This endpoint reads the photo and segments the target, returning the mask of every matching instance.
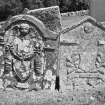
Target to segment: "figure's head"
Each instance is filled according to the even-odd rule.
[[[29,31],[30,26],[28,24],[24,23],[23,22],[20,26],[20,32],[23,34],[27,34]]]

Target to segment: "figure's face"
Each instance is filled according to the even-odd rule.
[[[27,24],[21,24],[20,28],[20,32],[24,34],[27,34],[29,31],[29,25]]]

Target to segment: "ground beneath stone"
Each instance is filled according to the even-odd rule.
[[[87,90],[89,91],[82,90],[78,90],[72,91],[68,90],[64,92],[53,91],[53,92],[47,90],[41,91],[37,91],[39,92],[33,91],[29,92],[16,90],[2,91],[1,89],[0,94],[0,105],[105,105],[105,88],[104,88],[100,90]]]

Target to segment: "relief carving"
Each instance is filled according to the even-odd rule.
[[[43,36],[38,27],[26,20],[21,18],[20,20],[15,22],[15,23],[9,25],[6,30],[5,32],[4,39],[4,70],[2,74],[3,84],[4,89],[8,88],[6,87],[11,87],[17,89],[21,89],[38,90],[43,89],[44,85],[43,87],[44,72],[46,64],[45,57],[45,52],[46,48],[43,40]],[[23,18],[25,17],[24,15]]]
[[[82,39],[86,40],[90,40],[93,36],[94,26],[93,28],[92,24],[88,23],[85,23],[82,27],[80,32],[81,36]]]
[[[66,67],[68,68],[67,73],[68,75],[73,72],[76,71],[74,72],[78,71],[81,59],[80,56],[80,54],[73,53],[70,58],[66,58]]]
[[[30,78],[34,80],[31,80],[35,82],[34,76],[33,78],[33,73],[37,78],[37,76],[41,78],[41,77],[43,74],[43,66],[45,65],[42,65],[44,61],[44,54],[43,50],[44,44],[42,40],[42,38],[39,34],[37,30],[29,24],[27,23],[21,23],[17,24],[6,31],[5,34],[4,41],[5,39],[5,66],[4,64],[5,72],[5,79],[8,74],[11,79],[12,76],[15,80],[15,82],[26,83],[24,82],[30,81]],[[16,85],[15,87],[17,87]],[[10,75],[11,74],[13,75]],[[6,85],[6,82],[5,83]]]
[[[89,33],[93,32],[94,28],[93,27],[90,23],[86,23],[88,24],[85,24],[84,28],[84,32],[88,34]]]
[[[57,65],[57,55],[54,54],[56,54],[58,50],[57,49],[58,42],[57,37],[58,39],[58,34],[46,28],[42,22],[34,17],[30,15],[18,15],[13,17],[8,21],[6,23],[4,38],[4,51],[3,55],[4,63],[3,70],[1,74],[1,78],[3,82],[4,91],[5,90],[9,88],[9,87],[15,89],[27,90],[29,91],[34,90],[38,90],[47,89],[54,90],[55,88],[56,71],[57,67],[52,68],[53,65]],[[49,81],[47,76],[51,76]],[[51,71],[50,75],[48,74],[49,70]],[[54,59],[51,60],[50,57]]]
[[[96,68],[101,68],[99,67],[105,68],[105,57],[104,53],[105,51],[101,51],[101,49],[97,54],[95,65],[96,65]],[[104,49],[103,48],[103,50],[104,50]]]

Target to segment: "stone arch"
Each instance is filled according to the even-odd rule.
[[[44,24],[38,19],[33,16],[29,15],[23,14],[21,15],[17,15],[11,18],[7,21],[5,26],[5,30],[8,30],[11,26],[20,21],[27,21],[27,22],[32,24],[41,32],[43,37],[45,38],[49,38],[49,36],[47,32],[48,32]]]
[[[9,72],[7,73],[9,77],[15,80],[13,83],[16,83],[14,87],[20,88],[22,88],[18,86],[19,83],[23,84],[27,83],[28,89],[32,84],[36,85],[40,85],[39,89],[43,89],[42,82],[42,77],[44,69],[45,63],[44,50],[43,52],[44,47],[44,43],[43,38],[46,38],[47,32],[46,34],[46,29],[42,22],[41,21],[37,19],[32,16],[28,15],[18,15],[9,19],[9,21],[7,21],[5,29],[4,42],[5,44],[4,49],[5,60],[4,71]],[[30,31],[28,30],[32,28],[32,30]],[[37,78],[40,78],[38,81]],[[16,26],[16,30],[14,29]],[[30,83],[30,81],[32,82],[34,83]],[[5,74],[4,74],[5,76],[7,75]],[[38,86],[34,87],[35,88]],[[26,88],[25,86],[24,89]],[[11,74],[13,75],[10,75]],[[11,83],[10,84],[11,86]]]

